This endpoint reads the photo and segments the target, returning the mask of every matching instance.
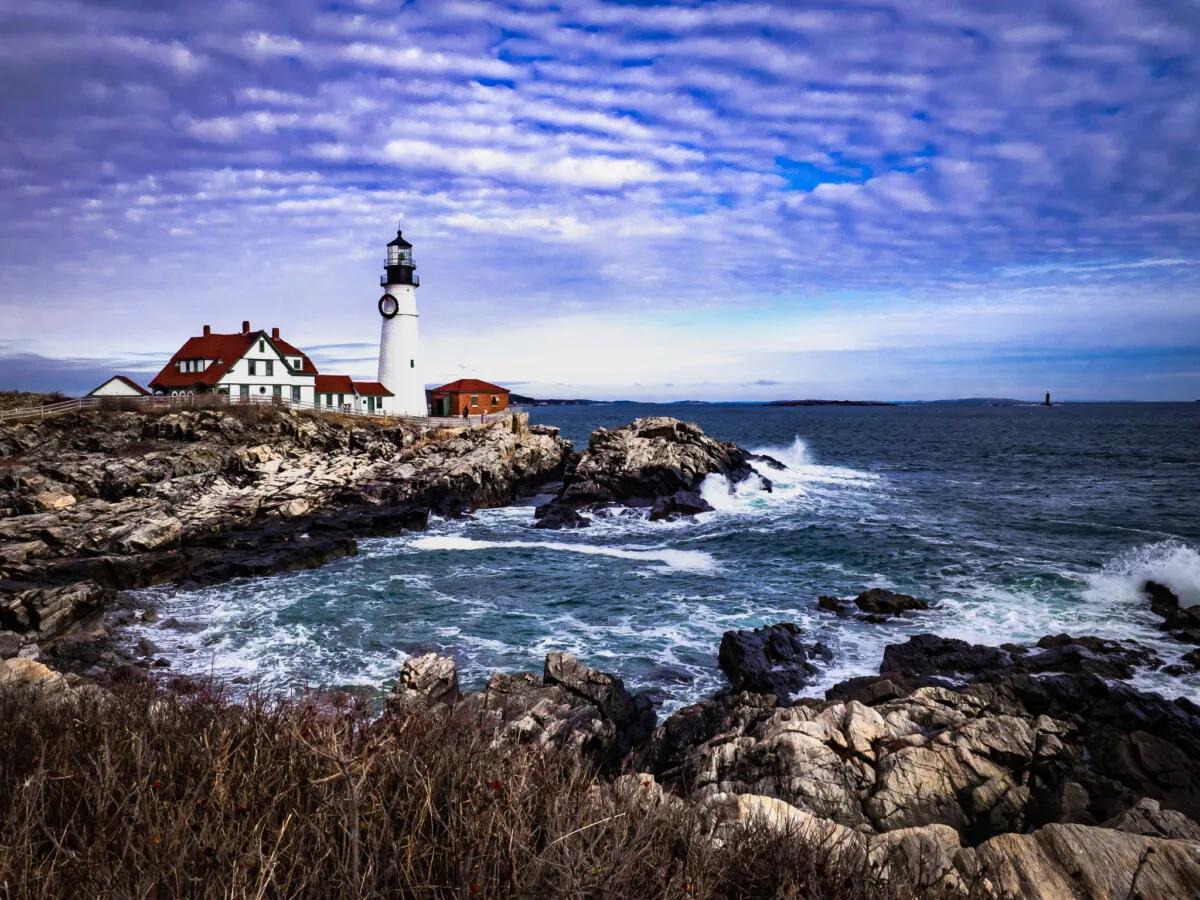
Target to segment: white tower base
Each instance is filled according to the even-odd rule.
[[[383,290],[397,299],[399,309],[393,318],[383,318],[380,344],[378,380],[395,395],[391,409],[399,415],[428,416],[425,388],[418,356],[418,318],[414,286],[410,284],[387,284]]]

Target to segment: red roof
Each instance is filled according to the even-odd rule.
[[[354,381],[353,384],[356,391],[359,395],[366,396],[394,396],[394,394],[379,382]]]
[[[509,390],[478,379],[460,379],[433,389],[431,393],[464,393],[468,392],[489,393],[509,393]]]
[[[151,392],[124,375],[114,375],[100,385],[88,392],[88,397],[110,382],[115,380],[120,381],[137,392],[142,395],[149,395]]]
[[[302,361],[301,374],[308,375],[315,375],[319,372],[308,356],[289,343],[280,339],[271,339],[275,347],[279,350],[281,354],[287,357],[300,357]]]
[[[266,338],[284,357],[300,357],[302,361],[300,373],[304,375],[317,375],[317,369],[307,356],[285,341],[271,338],[265,331],[229,334],[210,334],[190,337],[165,366],[150,382],[152,388],[170,389],[208,387],[215,385],[252,346],[255,341]],[[180,361],[195,359],[217,360],[201,372],[182,372],[177,370],[175,364]]]
[[[322,375],[318,374],[315,379],[315,393],[335,393],[354,394],[356,389],[350,377],[345,375]]]

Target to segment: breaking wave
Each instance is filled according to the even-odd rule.
[[[1178,541],[1170,540],[1135,547],[1115,557],[1098,573],[1088,578],[1089,585],[1084,595],[1085,599],[1142,603],[1147,602],[1142,588],[1147,580],[1153,580],[1170,588],[1180,600],[1181,606],[1188,607],[1200,604],[1200,553],[1193,547]]]

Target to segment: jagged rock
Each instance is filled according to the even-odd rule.
[[[1200,709],[1185,699],[1170,701],[1109,680],[1125,666],[1153,658],[1140,644],[1051,635],[1034,647],[987,648],[925,635],[887,649],[880,678],[830,691],[830,700],[774,709],[747,703],[748,694],[720,697],[683,709],[663,722],[633,762],[681,793],[764,794],[848,828],[881,833],[940,824],[954,829],[964,843],[974,844],[1005,832],[1021,832],[1052,822],[1099,823],[1129,811],[1144,797],[1158,802],[1169,816],[1156,817],[1163,832],[1178,834],[1200,815]],[[845,694],[877,690],[870,707]],[[959,682],[958,687],[937,686],[949,676]],[[1088,670],[1100,664],[1104,678]]]
[[[540,516],[564,506],[578,508],[609,503],[619,503],[632,506],[653,506],[656,500],[694,493],[708,474],[722,474],[734,485],[754,473],[749,454],[734,444],[714,441],[695,425],[667,417],[648,417],[613,430],[600,428],[592,433],[588,447],[564,473],[563,485],[554,502],[541,508]],[[681,496],[678,500],[680,514],[686,509],[704,512],[703,499]],[[660,516],[670,515],[669,502],[660,509]]]
[[[880,673],[889,676],[920,680],[926,678],[965,677],[971,680],[987,679],[1020,672],[1088,672],[1106,678],[1129,679],[1138,666],[1154,667],[1161,664],[1161,659],[1149,648],[1134,641],[1117,641],[1087,636],[1075,638],[1064,634],[1042,637],[1033,648],[1010,645],[998,648],[971,644],[964,641],[926,634],[912,636],[905,644],[894,644],[886,647]]]
[[[1126,900],[1130,898],[1153,898],[1157,900],[1185,900],[1196,897],[1196,886],[1200,884],[1200,844],[1187,841],[1172,841],[1081,825],[1049,824],[1030,834],[1002,834],[974,848],[965,848],[956,853],[956,867],[966,883],[975,885],[979,895],[1007,900],[1076,900],[1081,897]]]
[[[411,657],[404,661],[399,681],[387,701],[388,708],[394,710],[408,704],[417,702],[429,705],[456,702],[460,695],[457,666],[452,658],[432,653],[428,653],[418,657]]]
[[[1142,798],[1133,806],[1109,820],[1103,823],[1104,827],[1153,837],[1196,841],[1200,842],[1200,824],[1179,812],[1172,810],[1163,810],[1157,801],[1147,798]]]
[[[0,589],[0,626],[17,632],[37,641],[51,640],[69,633],[83,618],[99,609],[111,599],[111,592],[90,580],[83,580],[76,583],[58,587],[33,588],[6,593]]]
[[[161,651],[160,649],[153,641],[146,637],[141,637],[137,643],[136,649],[139,656],[148,657],[153,656]]]
[[[113,539],[113,547],[123,553],[129,553],[150,551],[175,544],[182,534],[182,525],[178,518],[166,517],[133,526],[126,532]]]
[[[649,515],[650,521],[657,521],[678,516],[690,516],[705,512],[713,511],[714,507],[705,500],[696,491],[679,491],[667,497],[660,497],[654,502]]]
[[[569,654],[553,651],[546,656],[542,683],[552,686],[557,685],[594,706],[604,718],[615,726],[618,743],[617,752],[622,756],[649,737],[655,726],[655,715],[651,705],[645,695],[633,696],[625,689],[623,681],[616,676],[590,668]]]
[[[832,653],[820,642],[804,643],[802,629],[792,623],[779,623],[751,630],[726,631],[721,641],[718,658],[719,666],[730,680],[733,690],[775,694],[782,702],[786,702],[792,693],[804,687],[819,670],[813,660],[831,661]]]
[[[1150,600],[1151,609],[1164,619],[1161,627],[1177,639],[1189,643],[1200,643],[1200,605],[1186,607],[1182,606],[1180,599],[1169,586],[1149,579],[1143,586],[1143,591]]]
[[[873,588],[859,594],[854,601],[860,610],[870,614],[888,616],[898,616],[905,612],[916,610],[927,610],[930,606],[929,602],[912,596],[881,588]]]
[[[630,695],[618,677],[589,668],[568,654],[552,653],[547,656],[542,677],[532,673],[494,673],[483,692],[465,694],[455,710],[457,715],[494,733],[499,740],[574,748],[603,767],[614,769],[636,744],[643,742],[653,730],[656,718],[647,695]]]

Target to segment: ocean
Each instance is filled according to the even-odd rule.
[[[554,532],[531,529],[537,497],[457,521],[434,520],[427,532],[361,541],[359,555],[313,570],[190,590],[166,587],[138,592],[139,598],[191,627],[138,626],[129,637],[150,636],[179,672],[220,677],[283,693],[310,688],[387,688],[407,655],[437,650],[458,660],[464,687],[479,687],[492,671],[539,670],[548,650],[565,650],[656,695],[662,715],[725,686],[715,658],[723,631],[793,621],[833,650],[834,659],[805,693],[816,696],[843,678],[877,671],[883,647],[924,631],[992,645],[1061,633],[1135,639],[1154,646],[1168,664],[1189,650],[1161,633],[1139,587],[1147,577],[1169,584],[1189,605],[1200,601],[1200,403],[1025,406],[768,407],[743,404],[620,404],[534,408],[532,420],[557,426],[581,449],[593,427],[618,425],[643,415],[672,415],[697,423],[711,435],[774,456],[785,463],[770,494],[747,484],[732,492],[721,477],[709,477],[702,492],[717,510],[690,520],[654,524],[634,511],[596,519],[591,529]],[[868,624],[817,609],[821,593],[849,597],[878,585],[934,600],[934,609],[890,624]],[[1200,674],[1177,677],[1143,670],[1138,687],[1200,699]]]

